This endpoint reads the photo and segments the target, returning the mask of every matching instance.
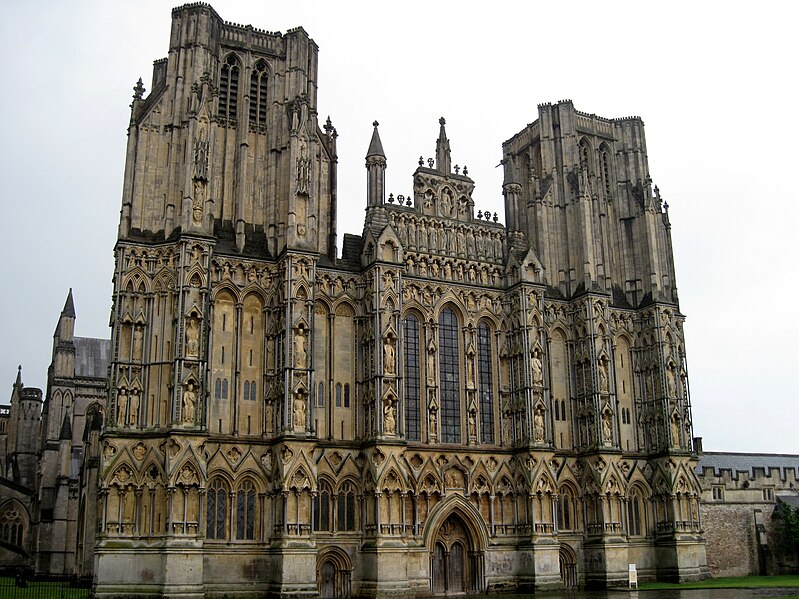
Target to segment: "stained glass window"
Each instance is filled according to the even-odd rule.
[[[404,327],[404,364],[405,416],[406,436],[408,440],[416,441],[420,440],[420,369],[419,338],[419,324],[415,315],[408,315],[405,320]]]
[[[457,443],[461,442],[460,371],[458,329],[458,320],[453,310],[445,307],[439,318],[440,387],[441,409],[441,440],[445,443]]]

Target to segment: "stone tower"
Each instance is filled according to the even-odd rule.
[[[643,579],[695,579],[705,575],[681,314],[677,302],[666,206],[650,184],[641,119],[606,119],[576,112],[570,102],[540,106],[538,119],[504,144],[506,226],[474,204],[475,182],[454,161],[444,118],[440,119],[434,157],[419,160],[410,197],[386,193],[387,159],[376,121],[366,152],[366,215],[362,235],[345,235],[342,256],[336,256],[336,129],[316,122],[316,46],[301,28],[279,34],[225,22],[207,4],[193,3],[173,10],[169,57],[156,62],[149,96],[138,82],[132,105],[115,271],[106,427],[86,431],[100,455],[96,596],[223,596],[230,593],[376,597],[625,584],[628,563],[636,562]]]

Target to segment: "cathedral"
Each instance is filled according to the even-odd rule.
[[[320,124],[317,102],[317,46],[301,27],[281,34],[226,22],[206,3],[174,8],[168,57],[155,61],[149,94],[139,80],[131,108],[113,286],[110,345],[95,348],[107,394],[79,405],[88,423],[81,431],[68,429],[70,409],[55,379],[44,400],[55,493],[71,458],[83,477],[64,493],[73,498],[76,549],[51,554],[94,579],[95,597],[411,596],[626,585],[631,563],[642,580],[694,580],[708,575],[683,331],[674,273],[668,207],[650,180],[643,121],[638,117],[606,118],[577,111],[570,101],[539,105],[537,119],[503,143],[505,217],[475,210],[468,170],[454,166],[444,118],[430,132],[432,157],[421,159],[412,177],[413,195],[393,197],[384,189],[387,164],[377,121],[366,147],[366,212],[362,235],[344,235],[341,256],[337,251],[337,132],[330,119]],[[75,317],[71,295],[61,320],[70,328]],[[59,438],[86,451],[59,451]]]

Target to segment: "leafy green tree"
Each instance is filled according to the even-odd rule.
[[[775,524],[775,535],[778,547],[784,552],[788,553],[795,552],[799,552],[799,505],[793,508],[786,503],[781,503],[775,511],[773,517]]]

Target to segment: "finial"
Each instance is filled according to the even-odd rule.
[[[459,174],[460,168],[457,164],[454,167],[455,173],[458,174]]]
[[[442,127],[443,126],[446,124],[445,118],[443,116],[439,119],[439,123]]]
[[[483,218],[483,214],[481,209],[480,211],[478,211],[477,217],[478,219],[482,219]]]
[[[141,100],[145,91],[143,84],[142,78],[140,76],[136,85],[133,89],[134,93],[133,98],[135,100]]]
[[[419,159],[418,165],[420,166],[424,166],[424,160],[423,156],[420,156]]]
[[[428,158],[428,167],[432,169],[434,165],[434,159],[432,158]]]
[[[463,173],[465,176],[468,175],[468,168],[465,164],[463,168]]]
[[[498,215],[496,211],[493,216],[493,222],[498,222]]]
[[[379,122],[375,120],[373,123],[373,127],[375,127],[375,128],[379,126]]]

